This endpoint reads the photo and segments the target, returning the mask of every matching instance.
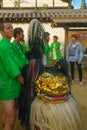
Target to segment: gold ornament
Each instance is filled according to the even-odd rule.
[[[70,92],[70,88],[69,87],[67,78],[63,76],[59,75],[54,75],[47,72],[45,72],[41,75],[40,75],[36,82],[36,92],[39,97],[40,94],[44,94],[48,96],[61,96],[68,95]]]

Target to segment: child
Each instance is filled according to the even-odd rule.
[[[51,53],[50,60],[51,58],[51,64],[54,64],[56,60],[60,60],[62,58],[60,50],[60,42],[58,42],[58,37],[57,36],[53,36],[53,42],[50,47]]]

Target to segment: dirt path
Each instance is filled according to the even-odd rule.
[[[77,101],[81,111],[82,116],[83,116],[85,126],[87,129],[87,70],[83,72],[84,78],[84,85],[83,86],[79,86],[79,83],[77,79],[75,82],[74,86],[73,84],[72,87],[72,92],[74,96]],[[2,125],[2,120],[1,120],[3,108],[2,109],[1,101],[0,104],[0,130],[3,130]],[[20,125],[19,121],[17,119],[16,121],[14,130],[23,130]],[[75,72],[76,76],[76,80],[77,78],[77,75]]]

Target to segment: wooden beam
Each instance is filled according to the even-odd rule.
[[[53,20],[53,22],[58,23],[82,23],[83,25],[84,22],[87,23],[87,16],[85,17],[81,18],[83,17],[80,17],[76,18],[78,17],[73,18],[75,17],[69,18],[68,17],[62,18],[52,18]]]
[[[66,27],[65,30],[65,38],[64,51],[64,56],[66,59],[66,50],[67,52],[66,48],[67,50],[68,40],[68,27]]]

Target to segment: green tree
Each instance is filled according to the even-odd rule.
[[[20,7],[20,1],[18,0],[14,0],[14,6],[15,8]]]
[[[25,0],[10,0],[13,4],[15,9],[16,8],[20,8],[20,4],[25,2],[25,3],[29,4],[29,2]]]

